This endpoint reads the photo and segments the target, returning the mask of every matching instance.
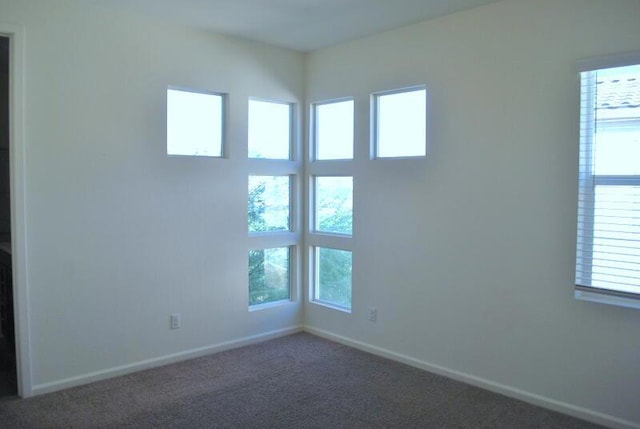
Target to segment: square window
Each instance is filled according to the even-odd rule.
[[[283,159],[287,160],[291,158],[291,124],[292,108],[291,104],[285,103],[262,101],[251,99],[249,103],[248,130],[248,158],[276,159]]]
[[[314,104],[314,125],[315,159],[320,160],[353,159],[354,145],[354,100],[340,101]]]
[[[281,247],[277,248],[263,249],[249,251],[249,297],[248,302],[250,306],[286,300],[289,300],[291,296],[290,289],[291,278],[290,271],[291,249],[288,247]]]
[[[351,309],[352,284],[352,252],[348,251],[330,248],[318,247],[315,250],[315,262],[316,272],[314,298],[316,301],[348,309]]]
[[[289,231],[291,223],[290,218],[291,192],[291,176],[249,176],[248,187],[248,228],[250,232]]]
[[[174,89],[168,88],[167,93],[167,155],[181,155],[219,157],[223,156],[223,141],[224,95],[218,94]]]
[[[426,114],[427,104],[425,88],[420,88],[373,94],[374,125],[373,130],[374,158],[421,157],[426,156]]]
[[[315,231],[320,232],[349,235],[352,235],[353,205],[353,178],[342,176],[319,176],[315,178]]]

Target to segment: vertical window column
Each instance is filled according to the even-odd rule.
[[[299,260],[298,256],[300,237],[297,214],[299,163],[295,159],[296,153],[294,145],[293,105],[289,103],[250,99],[248,106],[248,147],[249,167],[247,201],[247,211],[249,242],[248,259],[248,304],[250,309],[258,309],[267,305],[294,300]]]
[[[309,203],[307,241],[309,268],[309,300],[314,303],[349,312],[352,306],[353,175],[354,135],[354,102],[351,98],[315,103],[312,106],[311,119],[310,157],[307,173]]]

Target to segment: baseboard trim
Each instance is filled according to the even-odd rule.
[[[594,423],[607,426],[616,429],[640,429],[640,423],[630,421],[560,401],[529,392],[469,374],[431,363],[352,339],[323,330],[308,326],[304,326],[304,331],[348,346],[440,375],[529,403]]]
[[[111,378],[186,360],[220,352],[273,339],[303,331],[302,325],[287,328],[245,337],[238,339],[176,353],[128,364],[47,383],[39,384],[33,387],[32,392],[34,396]]]

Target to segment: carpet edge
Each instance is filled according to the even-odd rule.
[[[290,327],[266,332],[237,339],[166,355],[101,370],[51,382],[39,384],[32,387],[32,396],[40,395],[116,377],[144,370],[158,367],[224,351],[262,342],[304,331],[302,324]]]
[[[519,389],[466,373],[421,360],[386,349],[306,325],[304,325],[302,331],[385,358],[440,375],[471,385],[478,387],[554,411],[594,423],[607,426],[616,429],[640,429],[640,423],[630,421],[575,405]]]

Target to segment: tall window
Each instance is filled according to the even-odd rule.
[[[248,303],[250,309],[257,309],[264,305],[287,301],[294,299],[294,285],[297,277],[298,253],[300,237],[296,214],[298,195],[296,183],[299,171],[299,164],[293,160],[293,106],[288,103],[265,101],[251,99],[248,105],[248,154],[250,161],[247,195],[247,211],[249,242],[248,261]]]
[[[354,141],[354,103],[351,98],[317,103],[312,106],[311,160],[307,172],[309,180],[309,229],[307,237],[309,248],[310,300],[315,303],[350,312],[352,304],[352,250],[353,218],[353,165]]]
[[[640,307],[640,54],[635,65],[608,68],[602,67],[594,68],[586,67],[581,74],[580,154],[579,171],[579,195],[576,270],[576,297],[628,306]]]

